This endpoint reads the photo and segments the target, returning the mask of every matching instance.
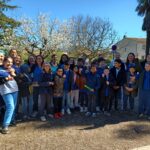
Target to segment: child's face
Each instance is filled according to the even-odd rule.
[[[135,73],[135,68],[132,67],[129,69],[130,73]]]
[[[14,59],[15,64],[21,64],[22,61],[20,56],[16,56]]]
[[[44,65],[44,69],[47,73],[48,72],[51,70],[50,65],[46,65],[48,64]]]
[[[64,70],[67,70],[71,67],[69,65],[64,65]]]
[[[146,71],[150,71],[150,64],[145,64],[145,69]]]
[[[106,66],[106,62],[105,61],[101,61],[99,64],[100,67],[105,67]]]
[[[4,62],[3,66],[4,64],[4,68],[8,69],[12,67],[13,63],[13,62],[12,58],[9,58],[5,61]]]
[[[58,69],[57,72],[58,75],[61,76],[63,75],[63,69]]]
[[[76,66],[74,69],[74,72],[78,73],[76,72],[78,72],[78,68]]]
[[[94,73],[97,71],[96,67],[94,66],[92,67],[91,68],[91,72]]]
[[[104,73],[106,76],[110,73],[109,69],[104,69]]]
[[[121,66],[121,64],[117,62],[114,63],[115,68],[120,68]]]

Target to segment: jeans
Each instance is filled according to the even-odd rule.
[[[92,113],[95,113],[96,111],[96,95],[93,93],[88,93],[88,111]]]
[[[70,92],[66,91],[64,91],[63,95],[62,108],[62,109],[66,109],[66,110],[70,108],[70,101],[71,97]]]
[[[72,108],[80,106],[79,105],[78,100],[79,102],[79,90],[72,90],[71,96],[71,100],[70,107]]]
[[[44,111],[46,108],[46,113],[48,114],[52,114],[53,112],[53,97],[49,94],[42,94],[40,95],[41,99],[41,102],[39,108],[39,112],[40,116],[43,116],[44,115]]]
[[[127,110],[127,106],[128,102],[127,104],[128,100],[129,98],[130,109],[133,110],[134,108],[134,97],[133,97],[130,95],[128,95],[124,94],[123,99],[123,110]]]
[[[26,97],[23,97],[21,98],[22,102],[22,111],[25,116],[29,116],[32,115],[33,109],[33,97],[34,96],[30,95]]]
[[[34,87],[33,90],[33,111],[39,112],[38,111],[38,106],[39,92],[39,87]]]
[[[15,116],[15,109],[17,104],[17,100],[18,92],[14,92],[12,93],[11,93],[3,95],[2,96],[6,106],[6,111],[4,116],[3,127],[8,127],[9,126],[11,121],[14,120]]]
[[[139,93],[139,114],[145,114],[150,115],[150,99],[149,101],[150,97],[149,99],[150,95],[150,91],[149,90],[145,91],[147,90],[141,90]]]

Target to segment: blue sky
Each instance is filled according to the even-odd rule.
[[[125,34],[129,37],[136,37],[140,38],[146,36],[146,33],[141,30],[142,22],[143,18],[138,16],[136,12],[135,13],[135,9],[137,5],[137,0],[12,0],[11,4],[14,4],[19,6],[20,7],[16,10],[12,11],[8,13],[9,15],[14,17],[15,18],[20,18],[21,16],[25,16],[33,18],[36,18],[39,13],[41,12],[50,14],[52,17],[57,18],[61,20],[65,20],[71,17],[72,16],[81,15],[89,15],[95,17],[100,17],[103,19],[109,19],[112,23],[114,28],[118,33],[121,39]]]

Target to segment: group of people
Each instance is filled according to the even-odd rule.
[[[21,57],[15,49],[12,49],[6,57],[4,50],[0,50],[0,110],[4,109],[4,114],[2,126],[2,133],[6,134],[9,132],[8,128],[11,124],[15,124],[16,114],[21,111],[23,120],[29,119],[32,117],[39,117],[43,121],[53,117],[57,119],[63,117],[66,113],[70,115],[76,110],[88,116],[96,117],[97,113],[104,113],[104,115],[111,116],[112,110],[119,111],[121,110],[126,111],[133,111],[135,106],[134,102],[137,95],[139,96],[139,107],[138,109],[139,117],[147,116],[147,119],[150,119],[150,98],[149,100],[150,92],[150,55],[147,55],[146,59],[141,62],[135,57],[134,53],[129,53],[126,62],[120,59],[120,55],[117,51],[114,58],[108,65],[106,60],[102,56],[89,63],[82,58],[75,59],[63,53],[58,63],[57,59],[57,55],[53,54],[49,62],[44,61],[44,58],[40,55],[32,55],[28,57],[28,60],[23,62]],[[0,117],[2,118],[2,112]]]

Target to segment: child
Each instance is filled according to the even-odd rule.
[[[30,119],[31,114],[32,116],[33,106],[33,98],[31,93],[30,92],[29,88],[32,83],[32,80],[30,74],[29,75],[30,70],[29,66],[21,66],[20,69],[20,75],[18,77],[18,82],[20,93],[21,100],[22,106],[23,118],[24,120],[29,119]]]
[[[93,63],[90,69],[90,72],[89,72],[85,74],[86,78],[86,83],[85,87],[87,92],[88,100],[88,113],[87,111],[86,116],[88,116],[92,115],[94,118],[96,115],[96,102],[97,90],[98,90],[100,86],[100,82],[99,79],[100,79],[96,72],[97,72],[96,65],[94,64]]]
[[[52,73],[51,68],[49,63],[44,63],[44,67],[43,67],[44,69],[42,70],[44,70],[42,74],[41,75],[41,82],[39,82],[40,87],[40,91],[39,91],[41,98],[41,102],[39,110],[40,114],[41,121],[46,121],[46,117],[44,115],[44,108],[46,108],[48,116],[51,117],[52,117],[52,112],[53,102],[52,104],[53,98],[53,89],[54,81],[54,77]]]
[[[64,83],[64,92],[62,106],[62,114],[66,113],[65,112],[65,111],[69,114],[71,114],[70,107],[71,96],[71,92],[73,77],[73,73],[71,69],[70,71],[70,66],[68,62],[67,61],[64,65],[64,73],[66,77]]]
[[[72,85],[71,98],[71,102],[70,106],[72,109],[80,107],[79,106],[78,102],[79,98],[79,74],[78,67],[76,66],[74,66],[73,71],[73,78]]]
[[[101,104],[101,110],[105,112],[103,113],[108,116],[110,116],[109,108],[110,102],[111,98],[112,100],[113,94],[113,86],[115,85],[115,81],[114,78],[110,73],[110,71],[108,67],[105,67],[102,75],[100,80],[101,86],[100,90]]]
[[[127,109],[127,102],[129,98],[130,110],[132,110],[133,112],[134,106],[134,97],[138,96],[137,95],[138,89],[138,73],[136,73],[135,66],[136,65],[133,65],[129,67],[129,72],[127,72],[127,80],[125,84],[123,89],[124,89],[123,104],[123,110],[126,111]]]
[[[63,70],[62,68],[58,68],[56,74],[56,76],[54,78],[54,97],[53,101],[54,105],[54,116],[56,119],[62,117],[62,113],[61,112],[62,106],[63,94],[64,84],[65,76],[63,76]]]
[[[150,64],[148,63],[146,63],[145,66],[145,70],[140,74],[139,83],[139,117],[143,117],[146,114],[147,115],[149,120],[150,120],[150,99],[149,101],[150,93]]]
[[[124,84],[125,84],[126,80],[126,74],[125,70],[121,67],[122,65],[122,61],[119,59],[115,59],[114,66],[110,71],[110,72],[113,76],[115,80],[116,84],[113,88],[114,90],[114,96],[111,101],[110,104],[110,110],[112,107],[112,103],[114,99],[114,105],[115,105],[114,107],[117,112],[118,110],[118,103],[121,104],[121,94],[122,96],[121,89]]]

